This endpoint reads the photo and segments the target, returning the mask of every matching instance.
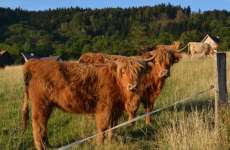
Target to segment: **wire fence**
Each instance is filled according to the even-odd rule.
[[[190,100],[190,99],[198,96],[208,92],[213,89],[214,89],[214,85],[211,85],[210,87],[206,89],[196,93],[188,97],[182,99],[172,104],[170,104],[164,107],[160,108],[157,109],[151,112],[147,113],[144,114],[136,117],[131,120],[127,121],[126,121],[111,128],[106,130],[103,132],[99,134],[95,134],[91,136],[85,138],[74,142],[67,145],[61,147],[56,150],[65,150],[71,148],[76,145],[83,143],[92,139],[101,134],[104,134],[112,130],[114,130],[118,128],[122,127],[137,121],[141,119],[146,117],[147,116],[152,115],[165,110],[169,108],[177,106],[179,104],[185,103],[186,102]]]
[[[211,90],[215,88],[214,84],[213,86],[212,84],[210,87],[206,89],[196,93],[190,96],[177,101],[177,102],[167,105],[161,108],[159,108],[153,111],[136,117],[131,120],[127,121],[126,121],[111,128],[106,130],[102,133],[100,133],[100,134],[104,134],[112,130],[125,126],[143,118],[147,116],[152,115],[165,110],[169,108],[175,107],[179,104],[182,104],[189,101],[190,99],[198,96],[210,91]],[[225,62],[219,62],[219,66],[217,62],[217,66],[218,70],[217,71],[219,76],[217,76],[218,82],[218,84],[216,84],[215,94],[215,103],[218,101],[216,100],[220,100],[219,96],[221,95],[220,91],[220,83],[219,79],[224,82],[220,82],[224,84],[221,85],[222,87],[221,89],[223,90],[223,86],[226,87],[226,83],[228,86],[230,83],[230,81],[226,81],[226,78],[219,75],[222,73],[226,73],[223,66],[227,65],[226,64]],[[90,140],[94,138],[99,134],[94,134],[94,135],[87,137],[81,140],[79,140],[69,144],[62,147],[58,148],[58,150],[65,150],[70,148],[74,146],[82,143],[86,141]],[[215,104],[215,112],[217,109],[217,104]],[[217,116],[216,111],[215,114],[215,118],[219,118]],[[182,48],[181,50],[182,52],[184,48]],[[222,58],[220,56],[216,58]],[[225,92],[227,92],[228,91],[223,91]],[[224,58],[226,58],[225,56]],[[216,120],[218,119],[214,119]],[[223,78],[220,78],[221,77]],[[223,92],[222,93],[223,95]]]

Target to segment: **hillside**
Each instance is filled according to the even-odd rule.
[[[168,44],[176,40],[180,40],[184,46],[190,41],[199,41],[208,33],[214,36],[219,36],[221,40],[220,45],[220,49],[225,51],[230,49],[230,21],[230,11],[221,10],[217,10],[201,12],[192,12],[189,6],[185,8],[178,6],[174,6],[170,4],[162,4],[152,7],[126,8],[128,9],[117,8],[93,9],[69,8],[41,11],[28,11],[19,9],[11,10],[13,9],[0,8],[0,48],[9,51],[15,57],[16,63],[20,63],[20,52],[34,53],[39,56],[58,55],[65,59],[77,58],[82,53],[89,51],[102,51],[108,53],[128,55],[137,54],[140,48],[148,46],[153,46],[157,44]]]
[[[100,149],[113,150],[126,149],[133,150],[140,149],[183,150],[191,149],[200,150],[208,149],[209,150],[227,150],[230,145],[230,139],[229,135],[230,124],[229,120],[230,110],[227,106],[220,113],[220,130],[215,130],[213,122],[214,122],[213,107],[214,91],[213,90],[199,96],[191,98],[188,102],[181,104],[174,108],[166,110],[153,116],[154,120],[151,126],[146,126],[143,120],[138,121],[133,128],[127,127],[123,127],[116,130],[116,141],[112,144],[106,144],[102,146],[96,146],[95,139],[84,143],[73,149]],[[31,125],[24,135],[21,133],[20,108],[23,92],[22,69],[20,65],[14,67],[8,67],[4,70],[0,70],[0,119],[0,149],[17,149],[21,150],[28,149],[34,149],[33,142]],[[167,80],[162,92],[156,103],[155,109],[162,107],[194,94],[207,88],[214,83],[214,58],[198,59],[185,58],[172,68],[171,76]],[[95,121],[83,115],[73,115],[62,112],[56,109],[49,120],[48,131],[49,140],[52,145],[63,145],[95,134]],[[126,114],[119,122],[127,120]],[[142,114],[144,109],[140,108],[138,114]]]

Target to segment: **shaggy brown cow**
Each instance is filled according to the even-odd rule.
[[[145,65],[147,65],[146,61],[151,61],[152,57],[141,60],[137,60],[133,58],[129,58],[124,56],[112,55],[107,55],[100,53],[85,53],[87,54],[83,54],[79,59],[79,63],[89,63],[98,64],[96,63],[102,64],[107,63],[111,63],[111,61],[116,61],[116,63],[119,63],[121,67],[118,72],[118,81],[121,86],[125,101],[125,109],[130,119],[134,117],[139,105],[135,104],[139,104],[140,101],[141,89],[137,87],[138,83],[140,74],[140,65],[145,63]],[[133,84],[129,86],[129,88],[126,87],[127,83],[127,81],[132,81]],[[150,68],[149,66],[145,66],[145,68]]]
[[[163,86],[166,78],[170,75],[170,69],[173,64],[177,62],[178,62],[181,57],[181,56],[178,52],[174,50],[170,50],[163,48],[159,48],[157,49],[146,53],[141,56],[136,56],[130,57],[136,60],[141,60],[149,58],[154,58],[152,60],[150,72],[141,77],[140,88],[142,99],[142,103],[144,104],[145,112],[147,113],[151,111],[152,111],[155,100],[158,97]],[[101,60],[101,63],[107,62],[110,60],[114,61],[114,60],[119,62],[121,59],[131,59],[124,56],[110,55],[103,54],[97,53],[98,54],[91,53],[87,53],[83,55],[82,55],[79,60],[81,62],[87,62],[91,63],[96,62],[100,62]],[[146,116],[146,123],[150,125],[150,116]],[[129,116],[129,120],[132,119],[133,116]]]
[[[155,63],[153,63],[152,67],[150,72],[146,74],[145,75],[140,82],[141,82],[143,92],[142,95],[142,102],[144,105],[145,112],[148,113],[152,111],[156,99],[160,94],[162,88],[165,82],[166,78],[170,76],[170,69],[173,64],[178,62],[182,57],[180,53],[174,50],[169,50],[160,48],[144,54],[144,55],[136,57],[138,59],[142,58],[141,59],[150,57],[154,57]],[[151,122],[151,116],[149,115],[150,116],[146,116],[146,124],[150,124]]]
[[[77,62],[59,62],[51,60],[31,60],[24,65],[25,96],[22,110],[23,114],[24,126],[26,129],[29,117],[29,110],[28,99],[30,99],[32,104],[32,121],[34,141],[37,149],[41,150],[45,148],[48,141],[47,138],[47,125],[48,119],[52,111],[53,107],[57,107],[67,112],[78,113],[96,114],[97,133],[100,133],[115,125],[118,119],[125,107],[131,107],[135,113],[134,107],[138,108],[138,100],[136,104],[128,106],[124,106],[124,96],[120,84],[120,79],[118,82],[117,71],[121,68],[120,64],[110,63],[102,65],[85,64],[81,64]],[[98,143],[103,143],[104,136],[103,134],[99,134],[97,138]],[[108,133],[110,142],[112,138],[112,130]],[[132,84],[127,82],[126,88],[129,89]],[[140,73],[143,67],[141,65],[138,71]]]

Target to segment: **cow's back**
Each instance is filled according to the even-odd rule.
[[[78,99],[79,102],[82,102],[82,108],[87,112],[91,112],[91,111],[95,112],[96,110],[98,111],[97,107],[98,103],[102,103],[106,104],[111,103],[110,105],[113,105],[115,100],[121,101],[121,94],[114,75],[113,69],[113,65],[111,64],[83,64],[75,62],[64,62],[63,64],[62,62],[63,73],[68,84],[71,89],[71,91],[76,91],[74,96]]]
[[[210,52],[210,45],[206,43],[198,42],[189,42],[188,46],[188,50],[191,56],[192,56],[196,54],[204,55],[208,55]]]
[[[90,64],[80,64],[76,62],[61,62],[46,60],[33,60],[25,64],[24,69],[25,74],[30,74],[31,76],[29,86],[29,90],[34,94],[39,95],[39,97],[45,97],[52,103],[66,111],[80,113],[84,112],[87,113],[92,113],[96,111],[96,106],[99,100],[105,101],[101,103],[108,103],[108,99],[115,99],[116,96],[120,100],[120,94],[118,90],[117,84],[112,72],[111,66],[108,65],[98,66]]]

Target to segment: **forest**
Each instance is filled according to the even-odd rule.
[[[93,52],[103,52],[112,54],[131,55],[135,55],[139,53],[139,49],[146,47],[153,47],[158,44],[169,44],[176,40],[182,43],[181,47],[185,46],[190,41],[201,41],[203,37],[207,34],[220,37],[220,51],[226,51],[230,50],[230,11],[222,10],[203,11],[193,12],[189,7],[174,6],[170,4],[161,4],[152,7],[148,6],[143,7],[119,8],[89,9],[77,8],[61,8],[38,11],[29,11],[18,8],[14,9],[6,8],[0,8],[0,50],[6,50],[16,59],[15,63],[21,62],[20,52],[28,53],[32,53],[40,57],[44,56],[57,55],[65,60],[78,58],[82,53],[90,51]]]

